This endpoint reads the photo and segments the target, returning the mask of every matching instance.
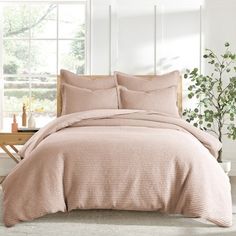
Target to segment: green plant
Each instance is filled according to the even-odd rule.
[[[227,135],[228,138],[235,140],[236,138],[236,127],[235,123],[236,113],[236,54],[231,52],[229,43],[225,43],[225,49],[224,54],[218,55],[210,49],[206,49],[206,53],[203,56],[210,66],[210,73],[205,75],[201,74],[197,68],[190,70],[187,69],[184,78],[191,81],[191,83],[188,87],[188,99],[197,98],[198,101],[195,107],[189,109],[185,109],[183,113],[187,121],[193,123],[193,125],[207,131],[213,132],[221,142],[223,135]],[[218,157],[218,162],[222,162],[222,149],[220,149]]]

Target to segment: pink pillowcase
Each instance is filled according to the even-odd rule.
[[[158,112],[167,114],[172,116],[179,117],[177,105],[172,105],[176,103],[175,87],[171,87],[159,90],[155,90],[147,92],[145,91],[139,91],[129,90],[123,87],[119,88],[120,92],[121,106],[120,108],[125,109],[149,110],[157,111],[159,111]]]
[[[177,87],[180,74],[178,71],[174,71],[167,74],[152,76],[145,77],[145,76],[140,77],[118,72],[115,72],[115,76],[96,76],[100,79],[89,79],[89,76],[78,75],[66,70],[61,70],[62,96],[63,105],[62,108],[62,115],[82,111],[94,109],[117,109],[119,103],[119,108],[128,109],[132,109],[153,110],[162,113],[166,113],[174,116],[178,116],[177,99]],[[117,93],[116,85],[119,88]]]
[[[62,87],[62,115],[64,115],[76,112],[95,109],[118,109],[118,105],[117,90],[116,88],[105,89],[95,90],[93,91],[88,89],[82,88],[77,87],[65,84],[63,84]]]
[[[107,89],[112,88],[116,86],[116,84],[115,80],[113,76],[107,77],[109,76],[103,77],[105,76],[97,76],[98,79],[90,79],[89,76],[77,75],[69,71],[65,70],[61,69],[63,70],[60,70],[60,75],[61,83],[63,84],[67,84],[82,88],[85,88],[93,90],[102,89]]]
[[[180,78],[180,74],[177,70],[163,75],[157,75],[145,77],[145,76],[140,77],[126,74],[118,72],[115,72],[116,83],[119,88],[119,108],[128,109],[132,109],[151,110],[156,111],[161,113],[165,113],[176,117],[180,117],[179,116],[177,105],[177,92],[178,82]]]
[[[117,84],[121,86],[123,86],[130,90],[141,91],[150,91],[155,90],[162,89],[174,86],[176,87],[178,86],[178,82],[180,78],[180,74],[179,71],[174,71],[169,73],[161,75],[155,75],[148,77],[143,76],[141,77],[130,75],[123,73],[119,72],[115,72],[115,76]],[[152,77],[151,78],[151,79],[148,78]]]

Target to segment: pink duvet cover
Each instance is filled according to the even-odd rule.
[[[3,218],[6,226],[12,226],[21,221],[28,221],[50,213],[75,209],[111,209],[149,211],[158,211],[168,213],[175,213],[193,217],[202,217],[220,226],[232,226],[232,212],[230,186],[229,180],[217,162],[215,158],[222,145],[213,136],[201,131],[179,118],[174,118],[153,112],[126,110],[94,110],[90,111],[75,113],[58,118],[39,131],[25,144],[20,153],[25,158],[8,175],[3,184],[4,198],[3,203],[4,213]]]

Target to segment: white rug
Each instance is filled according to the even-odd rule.
[[[186,218],[179,216],[172,216],[162,215],[155,212],[138,212],[116,211],[101,211],[103,210],[81,211],[77,210],[67,214],[63,213],[59,213],[43,217],[32,222],[21,223],[11,228],[6,228],[2,222],[2,209],[0,215],[0,236],[29,236],[33,235],[38,236],[50,236],[54,235],[59,236],[150,236],[168,236],[172,235],[187,236],[197,235],[202,236],[236,236],[236,226],[229,228],[221,228],[203,220]],[[2,203],[2,194],[0,194],[0,200]],[[236,222],[236,215],[234,215],[234,222]]]

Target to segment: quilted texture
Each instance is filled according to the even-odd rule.
[[[85,209],[116,209],[123,210],[156,211],[181,214],[194,217],[203,217],[218,225],[227,227],[232,225],[232,206],[229,180],[216,160],[217,153],[222,144],[214,137],[192,126],[182,119],[156,113],[133,110],[94,110],[75,113],[58,118],[40,130],[25,144],[19,154],[25,158],[12,170],[3,183],[4,198],[3,203],[3,219],[6,226],[12,226],[20,221],[28,221],[46,214],[61,211],[69,211],[76,208]]]

